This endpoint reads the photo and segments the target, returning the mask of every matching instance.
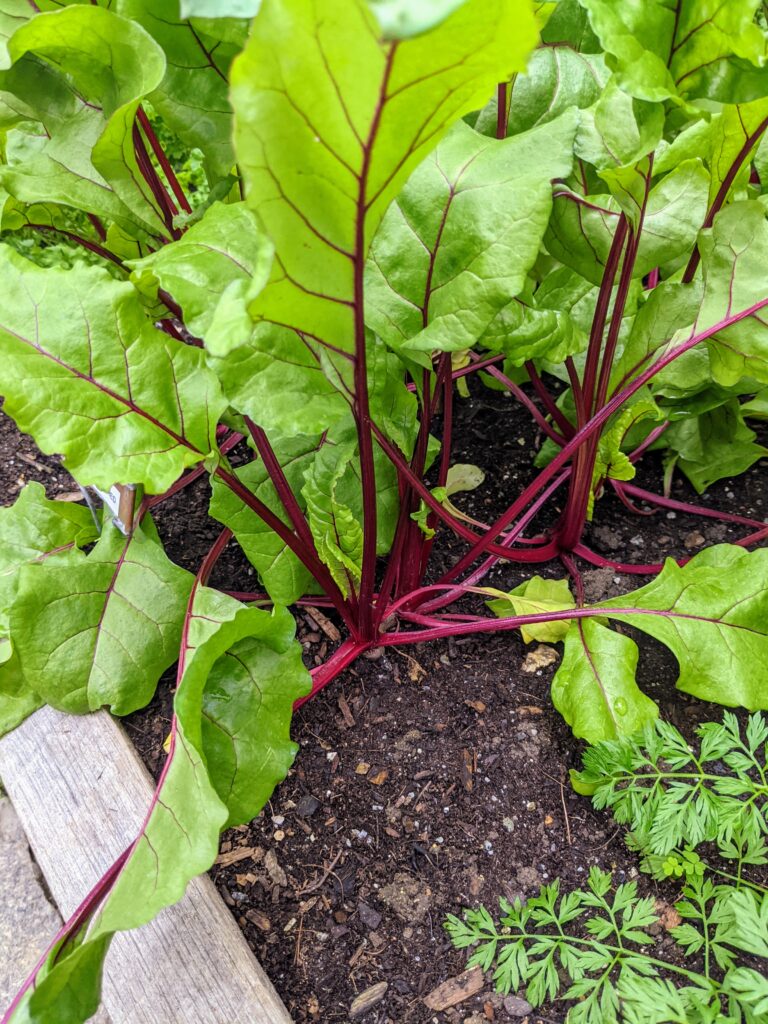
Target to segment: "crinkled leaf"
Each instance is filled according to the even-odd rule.
[[[524,286],[527,272],[536,260],[552,206],[552,179],[570,174],[576,117],[573,109],[545,126],[506,140],[488,139],[462,123],[457,124],[428,159],[419,166],[386,214],[372,246],[366,274],[367,322],[394,348],[406,343],[406,349],[457,351],[471,347],[495,317]]]
[[[699,240],[704,276],[704,295],[695,327],[696,332],[710,328],[737,310],[745,309],[765,298],[765,268],[768,257],[768,225],[763,207],[757,201],[745,201],[730,204],[716,216],[712,228],[701,232]],[[762,310],[746,320],[724,329],[707,342],[710,353],[712,374],[716,382],[726,387],[736,384],[745,375],[762,382],[768,381],[768,334]]]
[[[26,485],[13,505],[0,509],[0,625],[4,621],[13,601],[19,572],[23,564],[34,562],[41,562],[66,551],[81,548],[97,539],[98,533],[93,517],[85,506],[76,503],[48,500],[41,484],[33,482]]]
[[[67,468],[82,482],[107,489],[116,482],[144,484],[150,492],[162,492],[173,483],[185,467],[203,460],[215,447],[215,426],[224,406],[216,380],[205,367],[203,352],[175,341],[152,327],[132,286],[114,281],[104,270],[79,266],[69,271],[38,268],[3,245],[0,250],[3,286],[0,298],[0,357],[4,360],[1,387],[5,397],[5,408],[22,430],[33,435],[39,447],[47,453],[63,452]]]
[[[698,416],[689,416],[672,424],[665,433],[664,440],[677,465],[691,482],[698,493],[702,493],[714,482],[723,478],[736,476],[744,472],[760,459],[768,455],[768,449],[755,442],[756,435],[745,423],[738,399],[733,398],[723,404]]]
[[[345,596],[355,589],[361,577],[363,534],[360,518],[341,499],[337,491],[338,486],[355,453],[355,444],[347,443],[332,447],[324,445],[306,473],[302,494],[306,503],[308,521],[319,557],[329,568],[333,577]]]
[[[765,76],[756,65],[762,65],[766,50],[764,35],[754,19],[759,0],[661,0],[579,0],[589,13],[591,24],[618,75],[622,88],[636,97],[655,102],[684,97],[702,97],[724,101],[740,101],[753,98],[765,91]]]
[[[8,143],[1,181],[11,194],[28,203],[45,199],[136,224],[155,232],[164,231],[163,217],[152,192],[139,171],[133,144],[134,119],[140,100],[158,86],[166,69],[163,52],[140,25],[103,8],[90,5],[73,5],[58,11],[39,14],[17,30],[8,45],[15,66],[3,76],[0,86],[21,99],[26,109],[20,110],[20,118],[40,121],[46,131],[16,131]]]
[[[130,261],[135,285],[155,298],[159,289],[169,293],[181,305],[186,326],[197,336],[205,338],[217,305],[227,289],[237,282],[243,282],[257,290],[267,279],[271,258],[271,246],[260,231],[254,214],[242,203],[232,204],[214,203],[196,223],[178,240],[141,259]]]
[[[558,266],[543,278],[535,292],[529,284],[524,292],[505,307],[494,319],[481,339],[481,344],[492,351],[500,351],[506,355],[508,366],[519,367],[527,360],[545,358],[551,363],[560,363],[569,355],[579,352],[587,346],[588,334],[594,311],[597,289],[587,280],[567,267]]]
[[[623,409],[600,437],[593,473],[593,488],[588,507],[588,519],[592,517],[595,488],[606,479],[626,481],[634,478],[636,470],[628,455],[622,450],[626,437],[636,424],[650,417],[657,419],[661,416],[659,410],[652,399],[642,399]]]
[[[480,344],[491,351],[503,352],[507,358],[504,372],[510,375],[509,367],[519,367],[529,360],[546,359],[551,362],[560,362],[586,346],[587,338],[580,331],[568,308],[551,309],[545,295],[538,292],[527,301],[517,297],[500,310],[493,319],[480,339]],[[582,279],[586,292],[590,289],[590,284]],[[566,268],[557,268],[569,272]]]
[[[497,84],[521,68],[536,39],[535,21],[526,0],[504,0],[489,10],[482,0],[469,0],[432,31],[401,42],[387,42],[365,0],[326,0],[291,2],[275,0],[261,8],[244,53],[233,63],[231,96],[236,116],[235,149],[247,183],[247,199],[275,244],[276,256],[269,285],[249,306],[253,318],[302,331],[307,341],[350,353],[359,342],[362,310],[361,273],[370,241],[389,204],[415,166],[425,157],[452,123],[483,104]],[[340,360],[338,369],[349,376],[349,362]]]
[[[115,714],[128,714],[150,701],[158,679],[176,658],[185,606],[192,577],[169,560],[160,545],[141,527],[129,539],[109,524],[87,558],[67,552],[48,562],[27,564],[19,573],[18,590],[11,613],[11,633],[28,685],[54,707],[80,714],[107,705]]]
[[[637,645],[629,638],[592,619],[585,619],[564,624],[567,628],[563,659],[552,682],[552,702],[572,728],[575,736],[586,739],[590,743],[632,734],[657,717],[657,705],[640,690],[635,680],[638,651]]]
[[[290,738],[292,702],[310,690],[311,680],[303,664],[301,646],[295,642],[293,623],[287,615],[280,613],[281,632],[272,637],[247,638],[236,643],[213,666],[206,682],[203,698],[202,737],[207,769],[219,796],[230,812],[226,827],[251,821],[266,803],[277,784],[285,778],[299,747]]]
[[[768,588],[765,583],[768,570],[768,550],[749,551],[734,545],[719,545],[699,553],[682,567],[670,559],[656,579],[639,590],[597,605],[611,618],[628,624],[656,638],[673,652],[679,663],[678,688],[697,697],[730,706],[742,706],[752,710],[768,708],[768,684],[763,667],[768,656]]]
[[[536,575],[507,593],[493,590],[488,591],[498,595],[495,599],[487,602],[490,609],[500,618],[519,615],[543,614],[549,611],[560,611],[574,608],[575,604],[567,579],[551,580]],[[567,620],[557,621],[534,623],[521,627],[521,633],[526,644],[533,641],[552,642],[563,640],[570,626]]]

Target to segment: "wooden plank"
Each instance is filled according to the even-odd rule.
[[[142,822],[154,786],[120,725],[105,712],[77,718],[45,707],[0,741],[0,777],[21,819],[33,851],[65,919],[135,835]],[[183,900],[140,929],[116,935],[107,958],[104,975],[103,1002],[114,1024],[288,1024],[292,1020],[208,876],[192,881]]]

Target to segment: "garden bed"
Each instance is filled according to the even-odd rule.
[[[362,1019],[372,1023],[512,1019],[488,986],[455,1009],[436,1014],[424,1005],[423,996],[463,969],[465,956],[451,947],[441,925],[446,915],[467,904],[533,894],[541,883],[560,876],[567,887],[582,885],[590,864],[615,869],[617,881],[637,874],[637,859],[625,849],[622,830],[569,788],[568,769],[579,765],[580,747],[549,701],[549,684],[555,665],[533,666],[532,652],[515,633],[454,639],[358,660],[334,685],[296,714],[292,734],[302,747],[293,770],[259,819],[226,834],[212,877],[295,1021],[346,1021],[355,996],[382,980],[389,986],[382,1000]],[[495,471],[484,486],[456,503],[482,521],[500,512],[526,481],[537,439],[511,399],[473,384],[470,402],[459,402],[456,462],[477,463]],[[651,563],[737,537],[729,525],[661,512],[652,517],[629,516],[615,498],[599,502],[588,542],[600,554]],[[699,721],[720,717],[720,709],[676,692],[674,657],[647,636],[637,634],[641,652],[638,681],[660,705],[662,715],[690,737]],[[155,518],[171,559],[193,570],[219,531],[206,517],[206,486],[201,481],[191,493],[158,507]],[[24,481],[39,480],[51,496],[74,489],[71,479],[4,418],[0,418],[0,485],[5,503],[12,502]],[[167,673],[151,706],[127,719],[128,731],[149,769],[157,776],[170,723],[173,676]],[[737,491],[723,480],[697,502],[762,519],[768,504],[767,478],[758,465],[740,479]],[[333,624],[305,609],[298,618],[309,666],[334,648]],[[582,566],[588,599],[595,600],[635,588],[640,580]],[[244,564],[234,542],[219,564],[211,583],[226,589]],[[661,467],[653,455],[639,466],[638,484],[661,491]],[[525,577],[512,565],[492,573],[488,584],[506,589]],[[641,887],[671,904],[680,891],[674,882],[659,886],[641,875]],[[549,1005],[529,1021],[562,1021],[565,1013]],[[689,486],[676,477],[673,496],[693,500]],[[451,546],[441,547],[434,572],[452,560]],[[563,575],[559,563],[551,563],[543,574]],[[662,931],[659,941],[673,947]]]

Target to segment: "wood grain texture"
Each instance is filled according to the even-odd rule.
[[[68,917],[97,880],[133,838],[142,823],[153,789],[151,780],[119,724],[105,712],[77,718],[45,707],[0,741],[0,777],[22,821],[34,853],[63,916]],[[290,1024],[291,1019],[208,876],[192,881],[183,900],[140,929],[116,935],[106,960],[102,1000],[114,1024]]]

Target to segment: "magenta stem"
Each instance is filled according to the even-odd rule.
[[[557,424],[564,436],[573,436],[573,426],[559,408],[555,400],[544,384],[533,362],[528,360],[525,364],[525,369],[536,392],[548,413]]]
[[[115,254],[103,246],[84,238],[76,233],[49,225],[31,223],[25,226],[38,231],[52,232],[66,237],[91,252],[112,263],[127,273],[129,272],[123,261]]]
[[[747,517],[714,509],[661,496],[627,482],[613,482],[629,495],[657,506],[698,516],[751,527],[760,530],[765,527],[766,523]]]
[[[479,555],[493,548],[495,539],[527,506],[565,464],[586,439],[596,433],[609,418],[631,397],[658,373],[692,348],[728,327],[748,318],[768,305],[768,297],[731,316],[698,333],[694,333],[672,351],[665,354],[610,399],[566,444],[506,511],[455,565],[446,576],[453,578],[466,570]]]
[[[314,551],[310,551],[298,536],[233,474],[220,466],[214,471],[216,475],[258,516],[277,534],[304,565],[326,593],[350,630],[354,638],[358,638],[357,622],[352,618],[349,607],[329,571],[316,555]]]
[[[312,688],[310,693],[298,699],[294,704],[294,711],[310,700],[366,651],[377,645],[371,641],[357,641],[349,639],[343,642],[325,663],[311,671],[312,681]]]
[[[532,401],[518,385],[494,366],[489,366],[487,370],[488,374],[500,382],[530,413],[541,430],[557,445],[561,446],[565,443],[564,439],[547,421]],[[565,420],[561,413],[559,419]],[[540,385],[543,386],[539,380]]]
[[[519,536],[522,531],[546,503],[554,492],[567,480],[571,472],[570,466],[551,482],[522,516],[516,525],[504,538],[502,542],[503,546],[507,547],[520,540]],[[420,606],[423,612],[432,612],[448,605],[463,593],[463,588],[476,585],[490,570],[500,560],[495,555],[489,557],[454,590],[443,596]]]
[[[155,133],[143,108],[139,106],[137,114],[141,127],[146,137],[181,208],[188,214],[192,214],[192,209],[173,169]]]
[[[295,532],[302,540],[308,549],[316,553],[315,542],[305,516],[278,460],[263,428],[256,425],[250,417],[245,415],[244,419],[255,445],[257,451],[262,460],[279,499],[287,514]]]

